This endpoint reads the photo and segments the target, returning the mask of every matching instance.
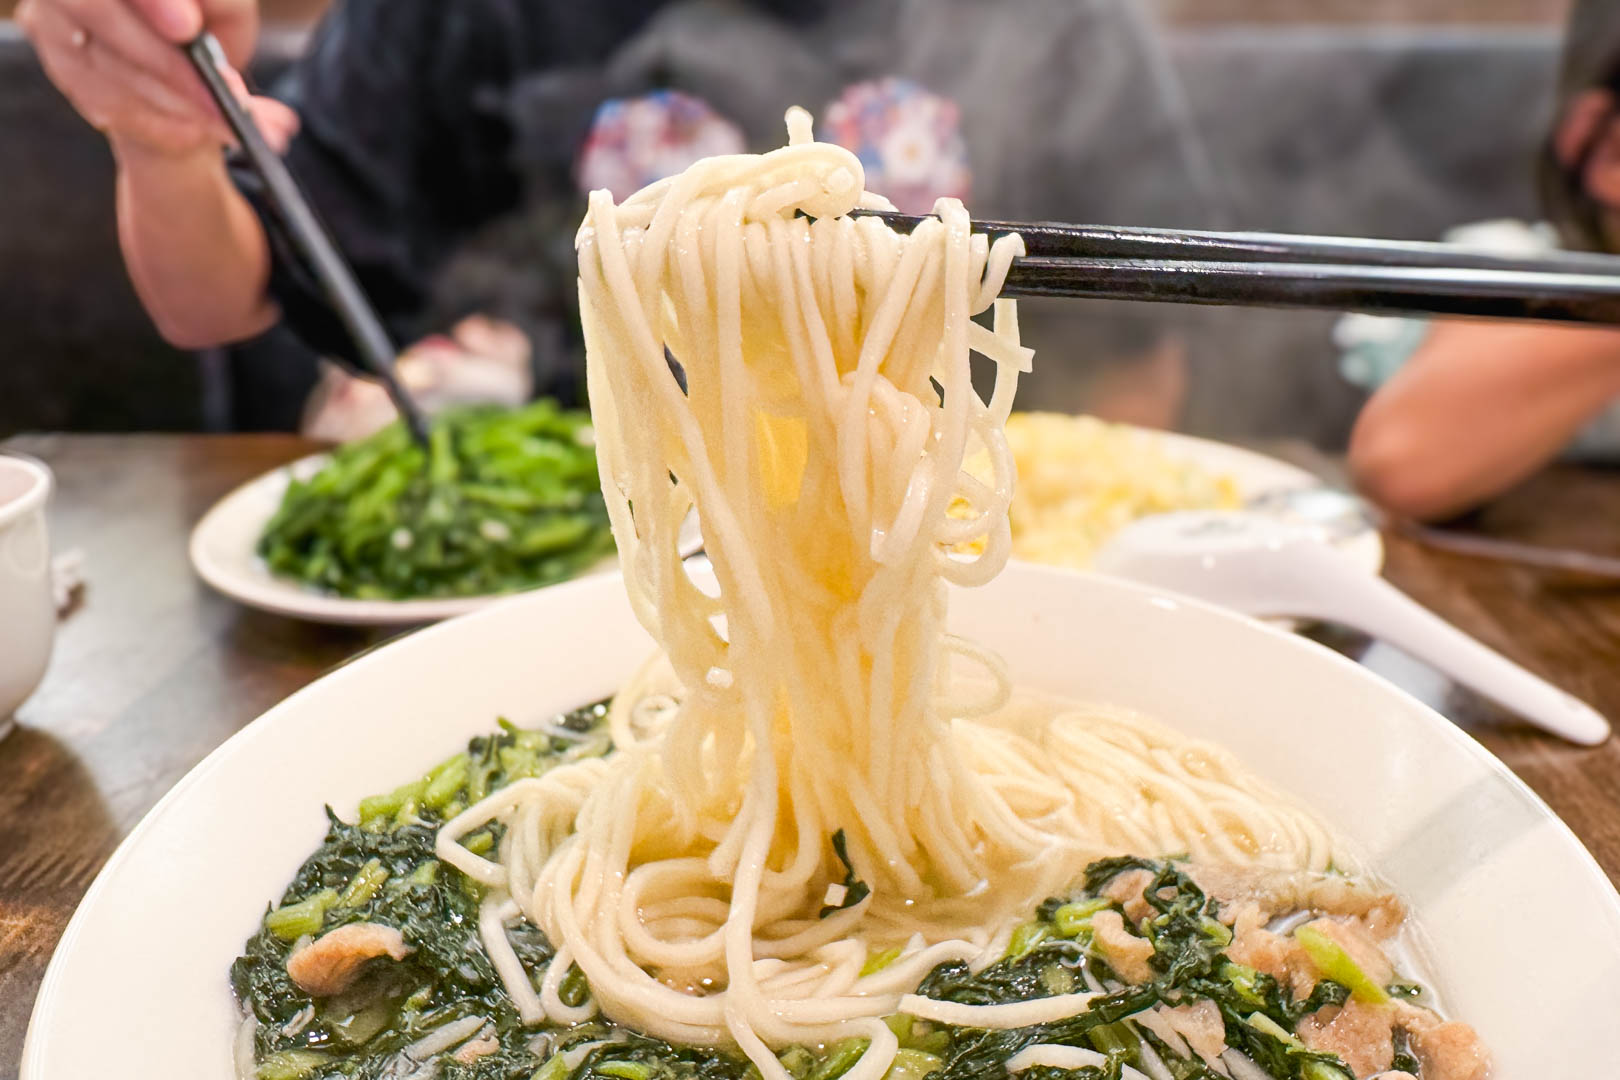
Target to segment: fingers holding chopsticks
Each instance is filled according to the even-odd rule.
[[[204,26],[215,27],[235,45],[226,48],[240,58],[251,54],[258,13],[250,0],[23,0],[15,18],[34,46],[49,77],[85,119],[119,145],[149,153],[182,155],[226,144],[232,139],[225,122],[200,79],[176,45],[200,33]],[[297,124],[291,112],[277,103],[251,105],[283,147]],[[227,76],[243,101],[250,99],[240,77],[233,71]]]
[[[281,102],[266,96],[246,95],[244,90],[243,98],[250,113],[259,127],[266,141],[277,154],[284,155],[294,136],[299,131],[300,121],[296,112]]]
[[[195,75],[185,66],[183,58],[123,3],[108,3],[103,0],[24,0],[16,18],[34,45],[47,74],[89,124],[108,135],[157,149],[178,152],[219,140],[224,125]]]
[[[183,45],[193,40],[205,31],[211,33],[220,43],[230,64],[234,66],[245,65],[253,54],[258,30],[257,0],[125,0],[148,21],[170,45]]]

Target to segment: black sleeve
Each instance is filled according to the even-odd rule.
[[[522,197],[522,179],[513,162],[509,95],[517,79],[554,65],[600,61],[663,4],[653,0],[446,0],[341,0],[322,21],[307,52],[278,84],[275,93],[299,113],[302,127],[287,152],[287,163],[330,230],[398,345],[422,335],[421,319],[434,277],[460,242],[479,227],[515,209]],[[273,253],[270,288],[288,326],[316,352],[346,361],[353,352],[343,326],[328,309],[322,292],[264,202],[260,184],[241,163],[233,163],[233,176],[266,225]]]

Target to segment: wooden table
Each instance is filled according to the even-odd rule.
[[[87,584],[79,607],[61,624],[46,680],[18,714],[19,729],[0,743],[0,1078],[15,1078],[29,1012],[46,963],[74,908],[115,846],[157,799],[201,758],[256,715],[386,633],[322,627],[247,610],[213,593],[194,576],[187,560],[188,531],[212,503],[240,483],[316,448],[306,441],[284,436],[41,436],[16,439],[6,445],[44,459],[56,472],[57,488],[48,517],[55,551],[82,550]]]
[[[39,692],[20,710],[20,728],[0,745],[0,1080],[14,1078],[31,1003],[51,952],[94,874],[145,811],[198,760],[246,722],[350,655],[389,636],[384,632],[314,626],[246,610],[213,594],[191,574],[185,553],[189,528],[218,497],[259,473],[310,451],[313,444],[285,436],[38,436],[7,444],[48,461],[59,480],[50,518],[56,550],[82,549],[88,583],[81,605],[62,623],[51,668]],[[1511,656],[1620,718],[1620,592],[1552,588],[1535,572],[1446,555],[1391,537],[1387,576],[1419,600]],[[1496,710],[1352,635],[1326,633],[1323,639],[1387,672],[1461,721],[1533,786],[1576,829],[1610,875],[1620,881],[1620,741],[1585,751],[1513,725]],[[1620,552],[1620,474],[1560,470],[1539,478],[1469,524],[1479,533]]]

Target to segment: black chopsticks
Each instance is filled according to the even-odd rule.
[[[234,96],[218,68],[224,57],[214,36],[206,32],[182,47],[237,137],[246,158],[265,184],[267,198],[299,253],[305,258],[351,337],[363,372],[382,384],[414,439],[425,448],[428,442],[428,425],[423,413],[399,381],[394,366],[396,352],[380,320],[348,266],[280,157],[269,147],[254,120]]]
[[[1452,245],[1326,237],[987,221],[975,223],[975,230],[994,235],[1017,231],[1023,238],[1027,253],[1011,266],[1003,291],[1010,296],[1135,300],[1194,304],[1326,309],[1401,314],[1545,320],[1620,326],[1620,257],[1567,252],[1534,259],[1495,256]],[[184,48],[266,186],[268,198],[353,339],[363,368],[384,385],[415,439],[426,443],[426,421],[395,375],[393,346],[349,269],[286,168],[220,76],[218,43],[206,32]],[[904,232],[916,227],[923,217],[860,209]]]
[[[1226,233],[1041,223],[975,222],[974,230],[994,235],[1017,231],[1024,239],[1027,255],[1013,263],[1003,292],[1009,296],[1113,299],[1198,304],[1327,309],[1402,314],[1527,319],[1620,325],[1620,257],[1567,252],[1533,259],[1494,256],[1451,245],[1257,233]],[[863,210],[855,213],[879,217],[901,232],[915,227],[922,217]]]
[[[1295,263],[1224,262],[1185,260],[1064,259],[1035,258],[1016,260],[1007,277],[1004,292],[1011,296],[1141,300],[1190,304],[1326,309],[1394,314],[1541,320],[1620,325],[1620,276],[1608,275]]]

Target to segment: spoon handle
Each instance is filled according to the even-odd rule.
[[[1609,737],[1609,724],[1601,714],[1449,624],[1374,574],[1370,574],[1320,538],[1318,533],[1251,511],[1178,512],[1147,517],[1123,529],[1096,554],[1095,569],[1195,596],[1258,617],[1298,617],[1342,623],[1391,643],[1549,732],[1583,745],[1598,745]]]
[[[1432,665],[1460,684],[1517,713],[1534,724],[1575,743],[1591,746],[1607,741],[1611,729],[1606,719],[1589,705],[1544,680],[1440,618],[1380,578],[1347,569],[1342,583],[1319,578],[1312,611],[1290,612],[1344,623],[1389,643]],[[1329,561],[1322,560],[1321,570],[1336,577]]]

